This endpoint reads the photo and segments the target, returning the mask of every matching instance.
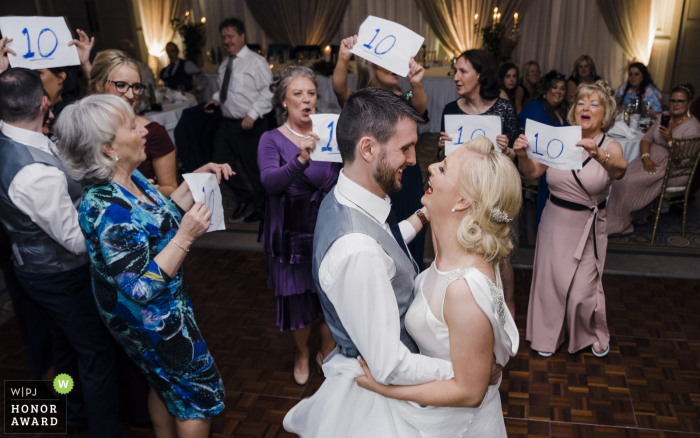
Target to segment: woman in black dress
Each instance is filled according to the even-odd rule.
[[[507,100],[499,97],[500,91],[496,68],[489,54],[484,50],[473,50],[465,51],[458,59],[456,65],[457,71],[454,78],[460,98],[446,105],[443,111],[439,147],[444,150],[445,141],[453,141],[445,131],[444,115],[497,115],[501,117],[502,125],[502,135],[497,136],[497,145],[512,161],[515,156],[512,150],[513,144],[519,135],[519,131],[516,111],[514,105]]]
[[[488,53],[484,50],[473,49],[465,52],[458,59],[456,65],[457,71],[454,78],[460,98],[453,102],[447,104],[443,110],[439,147],[444,151],[445,141],[453,141],[445,131],[444,115],[497,115],[501,117],[502,125],[501,135],[497,136],[497,147],[512,160],[516,159],[512,147],[519,134],[519,130],[515,106],[507,100],[499,97],[500,91],[496,67]],[[503,259],[499,265],[503,282],[504,296],[513,297],[514,286],[512,266],[509,259]],[[513,307],[510,313],[516,312]]]

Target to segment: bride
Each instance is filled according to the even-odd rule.
[[[513,250],[510,223],[521,207],[521,187],[518,172],[511,161],[495,149],[488,139],[480,137],[458,148],[439,163],[430,165],[430,189],[422,200],[430,214],[437,256],[429,269],[417,276],[414,285],[415,297],[405,317],[405,326],[423,354],[451,361],[454,369],[454,379],[409,386],[382,385],[374,380],[370,370],[361,358],[353,365],[350,360],[324,363],[325,382],[315,395],[295,406],[285,419],[285,429],[303,437],[340,436],[355,437],[506,437],[498,387],[501,383],[489,387],[493,359],[502,367],[518,351],[519,335],[509,308],[513,310],[512,297],[504,298],[497,263]]]

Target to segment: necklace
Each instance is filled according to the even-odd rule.
[[[309,139],[311,136],[306,135],[306,136],[296,132],[286,123],[288,122],[284,122],[284,126],[293,134],[303,139]]]
[[[674,122],[673,124],[672,122],[672,128],[674,128],[678,126],[690,118],[685,114],[679,119],[675,119]]]

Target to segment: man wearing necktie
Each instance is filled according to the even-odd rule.
[[[233,168],[237,160],[252,188],[252,192],[241,178],[231,178],[226,182],[235,194],[238,204],[231,217],[234,221],[245,215],[249,205],[253,206],[252,213],[245,217],[244,222],[250,223],[259,221],[262,217],[266,193],[260,179],[260,174],[257,162],[257,152],[260,138],[267,129],[267,123],[263,116],[272,110],[272,93],[270,89],[272,75],[267,61],[261,56],[247,48],[245,41],[245,30],[243,22],[235,18],[227,18],[219,26],[222,43],[229,55],[223,62],[219,69],[220,91],[214,94],[212,99],[205,107],[205,111],[213,112],[214,106],[220,106],[223,116],[213,142],[214,159],[221,163],[229,163]]]

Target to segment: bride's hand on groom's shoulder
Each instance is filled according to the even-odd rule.
[[[386,386],[375,381],[368,366],[364,360],[360,357],[358,357],[358,361],[363,370],[366,375],[356,377],[355,380],[360,387],[376,393],[382,394],[382,391]]]

